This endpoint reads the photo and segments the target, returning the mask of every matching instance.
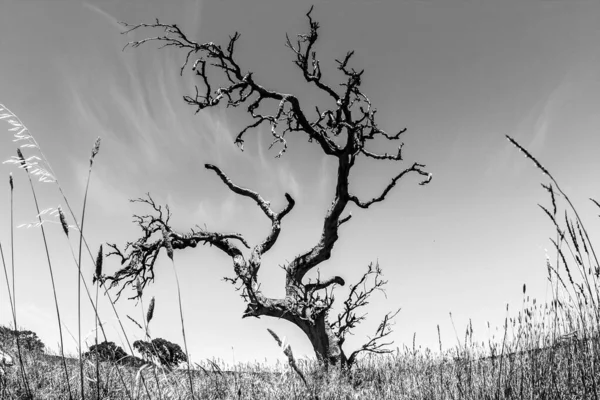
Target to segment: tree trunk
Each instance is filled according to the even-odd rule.
[[[346,367],[347,359],[342,349],[338,339],[331,328],[329,323],[326,318],[326,315],[321,315],[313,321],[300,320],[292,322],[299,326],[308,337],[312,345],[316,355],[326,369],[333,367],[341,368]]]

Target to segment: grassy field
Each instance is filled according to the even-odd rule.
[[[510,142],[542,171],[550,183],[543,186],[549,197],[548,207],[541,207],[554,225],[556,260],[547,259],[546,265],[552,289],[552,300],[548,303],[540,303],[528,297],[524,286],[522,310],[506,317],[499,336],[484,342],[475,341],[472,326],[466,327],[464,335],[452,350],[444,350],[440,339],[439,349],[423,349],[415,344],[396,349],[393,354],[363,357],[351,371],[322,371],[317,363],[290,358],[290,365],[227,365],[217,360],[192,365],[185,363],[173,371],[150,362],[136,367],[113,362],[101,362],[78,354],[71,357],[63,354],[53,355],[38,351],[29,351],[10,337],[0,341],[0,347],[12,356],[15,365],[2,367],[0,378],[0,399],[124,399],[436,399],[598,399],[600,380],[600,315],[599,286],[600,270],[594,248],[583,223],[569,199],[549,172],[531,155],[509,137]],[[53,172],[25,125],[5,107],[0,104],[0,116],[40,154],[40,162],[19,155],[10,161],[26,170],[29,177],[54,180]],[[97,304],[98,292],[108,294],[102,284],[102,249],[93,261],[97,267],[92,292],[86,286],[78,288],[80,300]],[[2,262],[11,301],[10,260],[6,260],[3,251]],[[80,248],[82,247],[84,214],[80,219],[71,213],[81,234]],[[98,140],[93,148],[88,176],[92,175],[93,159],[100,149]],[[57,209],[57,215],[68,235],[63,210]],[[17,322],[18,308],[12,307],[13,326],[19,326]],[[147,333],[152,314],[149,309],[144,325]],[[31,182],[32,196],[36,196],[35,185]],[[48,257],[48,267],[52,275],[52,263]],[[81,266],[81,249],[76,261]],[[56,313],[60,322],[60,311],[57,304]]]
[[[100,363],[100,396],[105,399],[303,399],[309,398],[332,399],[597,399],[600,377],[594,371],[600,358],[599,341],[574,338],[552,347],[518,352],[507,351],[516,343],[505,343],[505,354],[482,358],[479,354],[485,350],[472,345],[442,355],[427,350],[408,348],[398,351],[392,356],[366,357],[348,376],[333,372],[329,377],[321,374],[317,364],[300,363],[307,379],[307,386],[287,366],[237,365],[229,370],[218,362],[195,366],[193,376],[194,397],[192,397],[186,370],[180,369],[171,372],[156,366],[133,368],[107,363]],[[49,356],[42,353],[27,353],[24,358],[28,381],[35,399],[50,399],[69,398],[60,356]],[[18,369],[13,367],[3,377],[0,398],[7,399],[27,398]],[[86,397],[96,399],[96,365],[86,360],[84,369]],[[69,357],[67,364],[74,398],[80,398],[78,359]]]

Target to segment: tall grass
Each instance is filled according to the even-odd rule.
[[[2,248],[0,243],[0,252],[2,256],[2,261],[6,278],[7,286],[13,318],[14,328],[16,331],[18,328],[17,316],[16,297],[15,274],[15,263],[14,240],[14,182],[12,172],[9,176],[10,198],[10,215],[11,225],[10,229],[11,251],[11,265],[12,287],[12,300],[11,297],[11,290],[8,277]],[[19,335],[15,335],[15,340],[18,354],[19,364],[21,371],[24,386],[27,398],[31,398],[31,394],[23,361]]]
[[[95,307],[96,311],[95,326],[94,333],[95,331],[95,345],[98,346],[98,324],[102,322],[99,321],[98,308],[98,300],[99,288],[102,281],[103,254],[103,249],[102,245],[100,245],[98,253],[95,264],[95,270],[92,283],[96,283],[95,300]],[[100,398],[100,381],[99,362],[99,358],[97,357],[95,358],[96,368],[96,381],[97,397]]]
[[[60,347],[61,356],[62,356],[66,382],[69,394],[69,399],[73,400],[70,384],[69,374],[64,357],[64,343],[62,329],[62,321],[60,315],[60,309],[57,296],[53,270],[51,259],[50,257],[48,244],[39,206],[36,192],[29,171],[31,166],[24,157],[20,149],[17,149],[18,158],[20,159],[22,169],[24,169],[28,177],[37,213],[37,217],[39,221],[39,225],[42,235],[51,282],[59,331]],[[23,125],[19,120],[18,122],[22,127]]]
[[[186,356],[186,360],[189,383],[190,392],[193,400],[195,398],[194,393],[194,386],[191,372],[190,367],[190,360],[187,343],[184,320],[182,303],[181,298],[181,291],[180,286],[179,279],[176,268],[173,253],[173,249],[171,244],[167,236],[165,231],[163,229],[163,235],[164,239],[167,243],[167,247],[168,255],[171,260],[171,262],[176,281],[177,289],[178,301],[180,316],[180,321],[182,329],[182,334],[184,343],[184,347]]]
[[[6,120],[12,127],[8,129],[14,135],[14,141],[23,143],[17,150],[17,157],[13,157],[5,162],[15,164],[26,171],[35,202],[37,213],[38,223],[34,226],[39,226],[42,232],[49,267],[59,326],[61,356],[67,377],[66,381],[69,393],[69,398],[72,398],[65,358],[63,352],[64,347],[61,322],[53,274],[42,218],[42,214],[49,210],[40,213],[36,194],[31,177],[36,176],[40,182],[46,182],[55,183],[73,218],[76,227],[80,233],[79,258],[76,262],[78,270],[78,299],[80,299],[80,283],[83,281],[89,299],[94,309],[95,316],[98,321],[99,316],[81,272],[81,258],[82,240],[85,244],[89,254],[93,261],[91,252],[67,198],[39,144],[29,130],[15,114],[2,104],[0,104],[0,120]],[[100,139],[98,137],[92,150],[84,200],[83,215],[85,217],[85,206],[93,161],[99,150]],[[112,308],[118,320],[130,350],[133,353],[129,340],[107,288],[105,288],[105,293],[111,302]],[[28,148],[37,151],[41,158],[35,155],[25,159],[20,148]],[[80,355],[80,384],[83,397],[83,369]],[[63,214],[60,213],[61,222],[68,237],[68,228]],[[106,341],[106,334],[101,323],[100,326]],[[11,217],[11,235],[12,237],[13,222]],[[11,174],[11,195],[13,188],[13,183]],[[80,324],[80,314],[78,314],[78,327]],[[79,352],[81,352],[81,344],[79,339]]]
[[[84,383],[83,379],[83,364],[81,354],[81,282],[82,280],[81,269],[84,225],[85,219],[87,200],[88,193],[94,159],[99,152],[100,144],[100,139],[98,136],[92,150],[89,162],[88,174],[86,182],[86,186],[83,201],[81,220],[81,225],[79,237],[80,238],[79,242],[77,266],[79,270],[77,291],[78,303],[78,345],[80,365],[80,369],[81,389],[82,399],[85,399]]]
[[[142,316],[144,325],[145,337],[151,344],[154,348],[151,338],[149,328],[149,324],[152,319],[155,305],[155,301],[154,297],[152,298],[148,309],[144,317],[144,312],[142,284],[139,280],[136,283],[136,287],[139,300],[140,300]],[[162,394],[159,380],[156,368],[152,368],[156,384],[157,384],[158,398],[161,399],[163,398]],[[144,385],[146,391],[149,397],[151,396],[148,387]]]

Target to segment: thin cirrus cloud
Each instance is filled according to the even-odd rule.
[[[203,164],[207,162],[222,166],[236,183],[238,175],[246,169],[253,170],[255,176],[263,179],[250,179],[249,187],[272,194],[290,192],[297,201],[300,197],[301,185],[287,160],[274,159],[275,151],[264,151],[268,145],[262,141],[260,132],[253,132],[249,140],[256,141],[243,152],[234,144],[235,134],[231,132],[230,123],[222,110],[208,110],[195,114],[193,108],[183,102],[182,95],[190,93],[196,83],[189,72],[180,76],[178,72],[183,61],[181,52],[159,51],[151,43],[143,47],[110,54],[112,64],[100,71],[92,83],[83,73],[67,67],[63,68],[71,100],[72,112],[77,118],[77,124],[104,137],[106,158],[128,174],[115,181],[100,166],[95,179],[95,187],[110,191],[115,202],[140,196],[147,191],[154,192],[160,189],[152,184],[166,179],[171,182],[166,200],[174,211],[194,213],[194,221],[211,225],[230,222],[238,206],[251,205],[238,201],[234,195],[219,190],[218,199],[213,189],[223,184],[219,179],[204,170]],[[116,19],[94,6],[87,6],[116,25]],[[199,197],[204,199],[198,204]]]
[[[267,190],[271,193],[276,193],[276,195],[281,197],[284,192],[290,193],[297,202],[301,197],[301,185],[298,179],[294,173],[289,160],[286,159],[285,154],[280,157],[276,157],[282,149],[282,144],[276,142],[271,148],[271,137],[265,133],[270,129],[265,125],[260,129],[258,129],[257,136],[251,140],[256,140],[257,144],[258,165],[261,174],[266,174],[273,175],[273,179],[266,180],[268,184]],[[264,135],[269,138],[264,140]]]
[[[112,26],[121,30],[125,30],[124,26],[113,16],[108,13],[95,5],[92,4],[88,2],[83,2],[82,5],[83,7],[88,9],[93,12],[96,13],[106,19]]]
[[[73,114],[77,116],[81,125],[105,135],[110,140],[118,141],[118,150],[119,162],[124,163],[128,171],[137,174],[169,174],[178,168],[178,158],[185,157],[192,144],[194,153],[200,157],[210,154],[218,160],[226,158],[223,152],[233,153],[232,145],[227,146],[226,139],[231,137],[224,122],[217,121],[209,114],[194,116],[184,112],[178,113],[171,103],[181,102],[180,85],[167,69],[176,67],[174,62],[156,63],[150,74],[155,76],[158,85],[152,85],[142,75],[141,71],[134,65],[136,60],[132,57],[128,59],[127,54],[119,59],[117,67],[126,70],[129,82],[119,82],[116,77],[108,72],[96,81],[102,83],[102,89],[98,84],[90,83],[83,74],[71,71],[67,80],[72,100]],[[137,165],[144,165],[143,170]],[[96,95],[90,96],[93,91]]]
[[[532,154],[537,157],[541,157],[543,153],[550,135],[552,134],[556,120],[561,108],[569,99],[577,89],[579,83],[573,80],[573,74],[567,73],[554,87],[545,98],[540,99],[524,116],[513,130],[507,133],[516,140]],[[505,170],[508,165],[512,165],[513,174],[520,174],[524,169],[530,166],[523,163],[514,163],[512,160],[521,155],[511,146],[502,146],[491,161],[487,169],[489,173]]]
[[[527,148],[532,152],[539,154],[542,152],[552,128],[554,119],[562,106],[566,103],[573,94],[573,90],[578,84],[572,80],[572,73],[568,73],[554,89],[545,100],[541,102],[541,107],[535,107],[534,110],[538,110],[538,116],[533,125],[533,129],[530,130],[531,134]]]
[[[126,169],[138,174],[163,176],[176,173],[183,179],[201,174],[205,162],[229,167],[226,172],[236,181],[235,175],[245,169],[253,170],[256,177],[262,177],[255,185],[255,189],[277,194],[288,192],[298,201],[301,195],[301,181],[293,171],[289,161],[275,158],[276,150],[267,151],[268,143],[263,139],[262,130],[250,133],[249,140],[256,141],[242,153],[234,143],[238,128],[232,132],[230,119],[223,110],[208,110],[194,115],[194,109],[183,102],[182,95],[191,95],[197,82],[189,71],[181,76],[177,73],[183,61],[183,53],[179,51],[157,50],[152,42],[138,49],[126,49],[125,53],[118,54],[115,69],[126,71],[127,82],[120,81],[105,67],[106,75],[96,81],[103,82],[102,89],[94,93],[110,93],[103,101],[89,99],[87,93],[71,75],[68,81],[80,114],[86,117],[91,124],[116,139],[118,137],[121,148],[118,152]],[[198,27],[202,1],[185,2],[182,26]],[[232,216],[231,208],[236,201],[229,197],[212,203],[209,213],[224,216]],[[123,31],[123,27],[116,18],[100,7],[86,2],[84,6]],[[142,37],[144,33],[132,32],[120,44]],[[117,132],[111,126],[128,126],[127,132]],[[207,180],[209,185],[222,184],[212,177]],[[105,116],[104,122],[99,120],[98,114]],[[113,124],[109,122],[112,117],[119,121]],[[96,104],[95,109],[89,105],[90,101]],[[174,17],[162,15],[161,19]],[[138,165],[145,165],[141,172]],[[202,213],[202,206],[195,211]],[[253,148],[259,154],[255,158]],[[247,119],[240,124],[248,123]]]

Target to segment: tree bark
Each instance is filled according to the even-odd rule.
[[[316,320],[314,324],[311,324],[305,332],[310,340],[316,355],[326,367],[345,367],[346,358],[338,339],[335,335],[329,323],[325,317],[321,317]]]

